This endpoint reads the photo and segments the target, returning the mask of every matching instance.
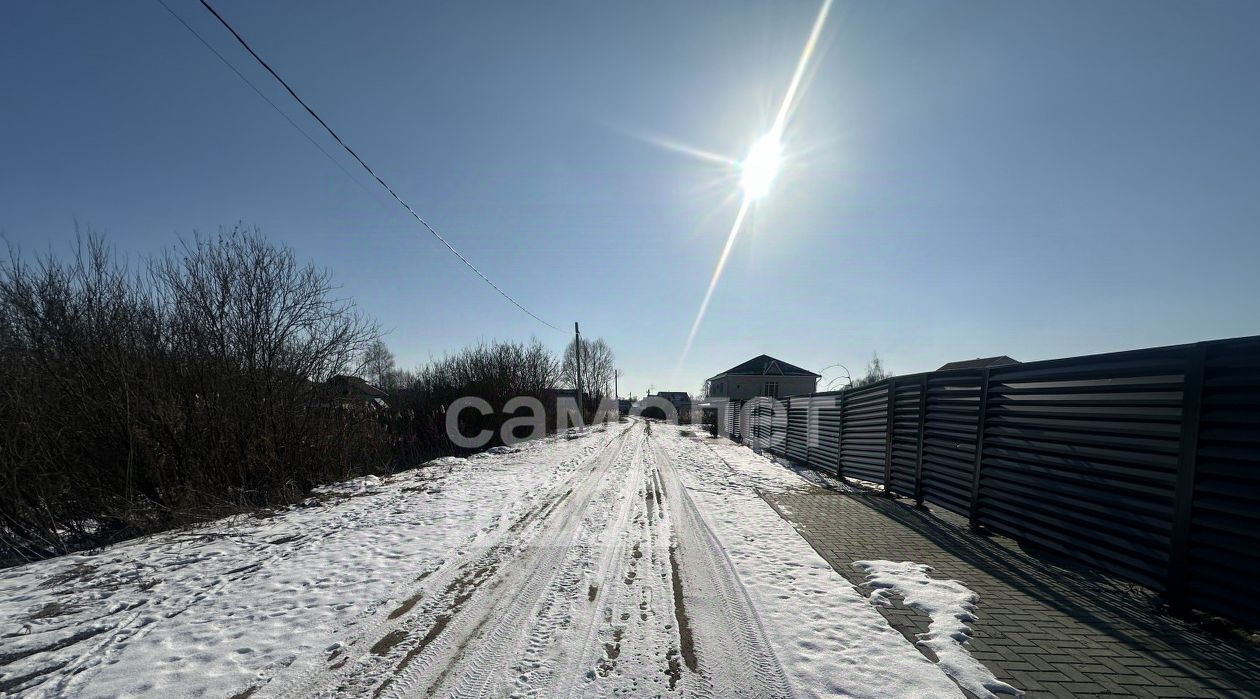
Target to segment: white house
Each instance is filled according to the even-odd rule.
[[[761,355],[711,377],[707,382],[709,398],[727,398],[735,400],[746,400],[760,396],[776,398],[815,392],[820,375],[766,355]]]

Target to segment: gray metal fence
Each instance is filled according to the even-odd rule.
[[[728,433],[779,455],[840,476],[875,483],[887,491],[963,514],[976,526],[1035,543],[1162,592],[1176,607],[1192,606],[1251,624],[1260,624],[1260,600],[1250,593],[1260,574],[1260,336],[972,370],[941,371],[893,378],[855,390],[798,396],[743,412],[737,402],[726,408]]]

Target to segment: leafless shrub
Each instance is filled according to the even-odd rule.
[[[536,339],[528,343],[508,342],[481,343],[431,361],[417,370],[403,387],[393,392],[389,400],[391,411],[390,433],[395,435],[397,456],[405,466],[434,456],[455,453],[456,449],[446,435],[446,407],[458,398],[467,396],[482,398],[492,406],[494,414],[485,416],[473,411],[461,412],[461,432],[474,435],[486,428],[496,434],[491,446],[498,444],[499,429],[510,416],[501,413],[508,401],[517,396],[533,397],[541,401],[548,412],[546,419],[549,428],[554,428],[554,390],[560,377],[560,366],[554,354]]]
[[[135,269],[122,261],[98,238],[89,239],[68,262],[46,255],[29,264],[14,250],[0,266],[0,545],[11,556],[40,557],[295,497],[316,483],[384,466],[388,444],[375,417],[331,401],[320,387],[323,380],[347,370],[376,337],[375,326],[357,313],[350,302],[337,298],[328,273],[297,262],[291,251],[269,244],[258,233],[238,230],[185,244]]]

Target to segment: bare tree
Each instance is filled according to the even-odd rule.
[[[601,337],[593,340],[583,338],[581,342],[581,387],[598,403],[602,398],[610,395],[616,370],[615,357],[611,349]],[[569,343],[565,351],[562,367],[562,374],[565,385],[576,388],[578,384],[576,338]]]
[[[853,387],[853,379],[847,367],[840,363],[835,363],[823,368],[820,373],[825,376],[828,370],[836,368],[844,372],[842,375],[838,374],[828,381],[823,389],[829,391],[839,382],[844,382],[840,389]]]
[[[383,340],[377,339],[367,346],[359,373],[370,383],[387,391],[391,391],[397,388],[396,379],[400,378],[395,368],[395,357]]]
[[[561,380],[561,361],[540,342],[481,344],[434,361],[412,373],[399,370],[373,323],[337,294],[329,273],[297,261],[290,250],[269,243],[256,232],[237,229],[209,238],[195,238],[142,265],[131,266],[97,238],[89,238],[68,261],[49,256],[27,261],[16,251],[0,263],[0,561],[42,557],[299,498],[314,484],[418,462],[427,454],[452,453],[444,421],[446,407],[458,396],[482,396],[500,412],[512,396],[546,398]],[[384,409],[345,397],[328,380],[356,371],[392,390]],[[586,346],[587,385],[605,392],[612,378],[612,353],[601,340]],[[508,416],[465,411],[466,419],[483,422],[463,432],[498,431]]]
[[[886,370],[881,360],[876,353],[874,353],[862,376],[852,381],[852,387],[857,388],[879,382],[894,375],[892,372]]]

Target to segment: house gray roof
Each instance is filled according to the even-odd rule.
[[[344,375],[337,375],[328,380],[327,385],[334,395],[343,398],[357,400],[370,400],[389,397],[387,392],[369,383],[360,377]]]
[[[663,391],[658,391],[656,395],[666,400],[672,401],[676,400],[683,401],[689,401],[690,397],[687,392]]]
[[[986,358],[980,358],[950,362],[941,366],[938,370],[971,369],[983,368],[1018,364],[1022,363],[1008,356],[1003,355],[999,356]]]
[[[820,377],[820,375],[810,371],[763,354],[711,377],[714,379],[729,375],[752,376],[771,375]]]

